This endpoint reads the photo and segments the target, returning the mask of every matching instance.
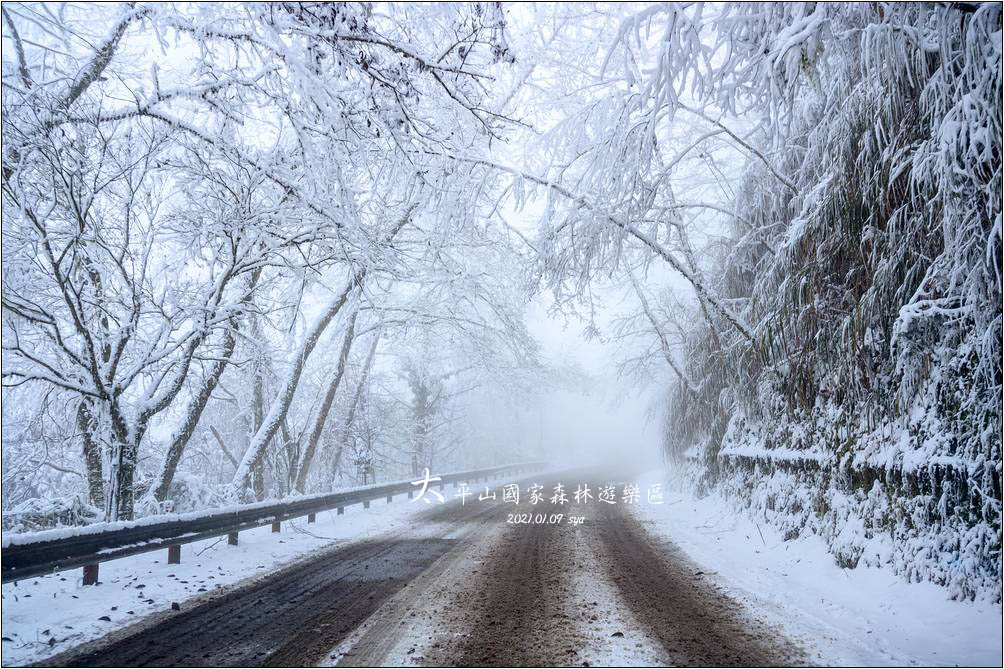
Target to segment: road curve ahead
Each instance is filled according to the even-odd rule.
[[[381,666],[567,666],[640,665],[769,666],[805,663],[802,651],[723,593],[672,544],[652,539],[625,504],[575,503],[571,495],[579,484],[588,484],[595,495],[601,485],[622,484],[630,479],[581,470],[522,482],[520,504],[502,503],[501,484],[496,484],[496,500],[478,500],[479,490],[462,505],[454,501],[420,514],[410,528],[371,540],[344,544],[123,636],[45,661],[70,666]],[[528,484],[541,483],[547,497],[533,506],[525,497]],[[550,504],[553,487],[561,481],[569,491],[567,504]]]

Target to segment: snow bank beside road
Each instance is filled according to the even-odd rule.
[[[634,509],[648,530],[679,545],[695,562],[707,567],[731,593],[779,625],[795,640],[799,641],[817,663],[835,665],[1000,665],[1002,661],[1002,607],[989,601],[959,602],[949,600],[947,590],[930,583],[908,583],[888,570],[861,567],[848,571],[837,566],[820,537],[808,536],[786,542],[767,523],[758,523],[717,494],[696,500],[690,493],[665,491],[663,505],[637,504]],[[652,472],[637,482],[643,486],[665,481],[665,472]]]
[[[40,660],[132,624],[149,615],[170,610],[173,602],[185,608],[187,602],[249,578],[265,575],[308,554],[331,546],[336,542],[365,539],[405,525],[412,515],[429,507],[423,503],[410,503],[402,498],[391,504],[373,501],[370,511],[356,505],[346,507],[345,515],[339,517],[334,510],[317,514],[317,523],[307,524],[305,518],[282,522],[282,531],[275,535],[268,526],[241,532],[239,546],[228,546],[226,536],[182,545],[182,564],[167,565],[166,549],[101,563],[99,586],[82,586],[80,569],[74,569],[2,585],[3,666],[22,665]]]

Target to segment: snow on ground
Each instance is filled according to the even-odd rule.
[[[305,518],[283,522],[281,533],[274,534],[268,526],[240,532],[239,546],[229,546],[225,537],[182,545],[182,564],[168,565],[166,549],[101,563],[99,583],[95,586],[83,586],[81,568],[2,585],[2,665],[9,666],[34,662],[136,622],[148,615],[171,610],[172,602],[184,607],[186,602],[249,578],[259,577],[312,552],[331,546],[337,541],[365,539],[403,526],[411,515],[428,507],[423,503],[410,503],[401,495],[391,504],[375,500],[367,511],[360,505],[347,506],[342,517],[332,511],[317,514],[317,523],[307,524]]]
[[[569,569],[572,582],[571,599],[565,604],[569,620],[576,627],[582,641],[578,657],[591,658],[602,658],[602,663],[607,666],[631,667],[658,666],[664,663],[665,653],[658,640],[651,637],[623,599],[617,586],[609,577],[594,548],[589,546],[582,527],[576,527],[574,533],[574,569]],[[569,515],[585,516],[589,512],[579,505],[569,510]]]
[[[688,493],[665,491],[663,505],[642,504],[634,507],[648,530],[675,543],[696,562],[713,571],[732,596],[747,602],[750,607],[782,627],[793,640],[800,641],[815,663],[831,665],[1002,665],[1002,606],[988,601],[951,602],[945,589],[930,583],[907,583],[889,570],[862,567],[850,570],[839,568],[819,537],[809,536],[786,542],[770,526],[734,510],[730,502],[715,494],[699,499]],[[639,481],[643,489],[649,484],[667,481],[665,472],[655,470]]]
[[[457,659],[441,649],[441,644],[449,646],[449,639],[461,639],[480,634],[486,612],[470,601],[471,593],[485,593],[489,586],[483,577],[499,557],[493,554],[507,533],[511,535],[532,531],[531,526],[514,526],[491,519],[483,524],[452,529],[451,534],[464,548],[450,552],[382,605],[375,613],[334,648],[320,666],[334,666],[343,661],[356,666],[440,666],[455,666]],[[567,558],[560,568],[569,579],[568,590],[553,590],[548,602],[556,607],[552,615],[545,613],[539,629],[548,645],[540,648],[539,662],[546,665],[553,661],[555,649],[574,648],[574,664],[585,658],[601,658],[602,666],[659,666],[665,654],[658,641],[650,637],[625,602],[580,527],[564,527],[549,535],[557,553]],[[575,504],[566,509],[569,516],[589,514],[583,505]],[[520,556],[502,553],[514,559]]]

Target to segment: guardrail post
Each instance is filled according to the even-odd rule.
[[[307,517],[307,522],[310,523],[314,523],[316,520],[316,514],[312,513],[309,513]]]
[[[238,532],[232,532],[228,534],[228,545],[238,546]]]
[[[277,521],[271,524],[271,529],[273,533],[279,533],[281,530],[281,522]]]
[[[99,570],[99,566],[96,562],[95,564],[85,565],[83,568],[83,585],[96,585],[98,581]]]
[[[181,560],[181,546],[177,544],[168,546],[168,564],[180,564]]]
[[[341,506],[337,508],[337,515],[344,515],[344,507],[341,507]]]
[[[371,501],[367,500],[363,502],[363,508],[365,509],[369,509],[370,507],[370,502]]]

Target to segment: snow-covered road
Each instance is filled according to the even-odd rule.
[[[777,628],[755,619],[700,574],[700,569],[668,545],[651,542],[628,506],[591,501],[575,504],[570,493],[583,483],[595,492],[604,484],[626,485],[627,480],[589,471],[540,481],[548,491],[559,481],[566,483],[570,503],[552,506],[547,498],[533,508],[534,523],[508,523],[513,507],[497,506],[464,522],[471,524],[460,547],[444,556],[422,577],[400,591],[356,633],[339,645],[325,660],[329,664],[352,666],[587,666],[652,665],[699,666],[774,665],[802,662],[802,650],[787,641]],[[451,514],[444,509],[428,518],[443,521]]]
[[[279,536],[264,529],[242,534],[239,548],[211,542],[188,546],[183,564],[167,566],[161,556],[139,556],[104,564],[99,587],[81,587],[77,572],[3,586],[3,664],[18,665],[58,654],[50,661],[84,666],[345,664],[350,665],[708,665],[808,663],[829,664],[999,664],[1001,607],[989,602],[950,602],[942,588],[904,583],[886,571],[837,569],[831,557],[809,539],[785,543],[741,514],[722,514],[723,502],[667,492],[662,504],[606,505],[595,500],[558,506],[503,503],[499,480],[497,500],[478,500],[478,489],[465,505],[375,504],[371,510],[352,509],[344,516],[319,517],[316,525],[287,524]],[[572,490],[581,484],[660,483],[662,474],[622,475],[582,471],[535,477],[547,489],[559,480]],[[514,511],[551,520],[561,513],[561,522],[507,523]]]

